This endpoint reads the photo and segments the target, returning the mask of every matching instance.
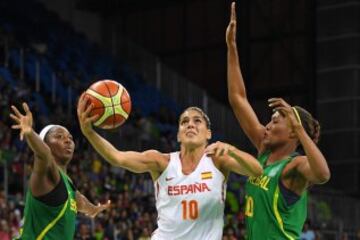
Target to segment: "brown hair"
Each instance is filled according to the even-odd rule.
[[[181,116],[182,114],[187,111],[192,110],[197,111],[202,116],[206,123],[207,128],[210,129],[211,127],[211,123],[209,118],[207,114],[201,109],[198,107],[192,106],[187,108],[181,113],[180,117],[182,117]],[[180,118],[179,119],[180,122]]]
[[[318,121],[306,110],[303,108],[298,106],[294,106],[299,114],[302,124],[305,130],[312,140],[317,144],[320,138],[320,125]]]

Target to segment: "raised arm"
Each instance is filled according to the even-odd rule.
[[[34,153],[34,163],[32,173],[30,180],[32,191],[34,195],[40,195],[46,193],[50,191],[49,184],[45,184],[44,178],[46,179],[50,170],[53,180],[53,184],[57,184],[60,180],[60,176],[59,172],[56,168],[54,159],[50,149],[47,145],[32,128],[33,123],[33,119],[32,114],[27,104],[23,103],[22,105],[25,112],[25,115],[20,112],[15,106],[11,106],[13,113],[9,114],[15,123],[12,127],[12,129],[20,129],[20,138],[21,140],[25,139],[28,145]]]
[[[227,175],[230,172],[234,172],[242,175],[251,176],[256,176],[254,177],[260,176],[263,172],[263,170],[256,158],[249,154],[240,150],[233,146],[229,144],[217,141],[217,142],[212,144],[207,147],[205,151],[207,155],[212,156],[214,160],[218,163],[219,168]]]
[[[246,90],[243,78],[241,73],[238,54],[236,40],[236,21],[235,2],[233,2],[231,6],[231,15],[230,22],[228,26],[226,31],[227,53],[227,73],[228,95],[229,102],[240,125],[243,130],[257,149],[259,150],[261,146],[261,142],[265,131],[265,127],[260,123],[253,109],[247,99]]]
[[[157,173],[163,172],[161,171],[166,168],[167,157],[159,152],[154,150],[149,150],[144,152],[126,151],[120,151],[116,149],[113,145],[93,130],[92,123],[96,120],[98,116],[88,117],[93,107],[91,103],[89,105],[87,97],[83,95],[80,99],[77,110],[78,117],[81,130],[84,135],[97,152],[107,161],[112,165],[115,166],[124,168],[136,173],[150,172],[154,178]]]

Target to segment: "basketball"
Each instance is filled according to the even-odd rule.
[[[119,83],[115,81],[111,80],[100,80],[91,85],[86,91],[85,94],[90,100],[93,105],[93,109],[91,111],[89,116],[99,115],[99,117],[93,124],[97,127],[104,129],[112,129],[116,128],[120,126],[125,122],[129,115],[131,110],[131,100],[129,95],[126,89]]]

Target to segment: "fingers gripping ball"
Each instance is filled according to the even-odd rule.
[[[111,80],[100,80],[89,87],[85,92],[86,96],[90,99],[89,104],[92,103],[93,107],[90,113],[90,117],[96,115],[100,116],[93,124],[98,127],[104,129],[112,129],[118,127],[124,123],[128,117],[130,113],[131,109],[131,100],[129,95],[126,89],[119,83],[115,81]]]

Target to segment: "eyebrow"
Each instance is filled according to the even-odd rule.
[[[66,134],[70,136],[73,136],[71,133],[62,129],[58,130],[58,129],[54,131],[53,130],[52,134],[59,134],[66,135]]]
[[[64,134],[66,132],[61,130],[57,130],[52,133],[57,134]]]
[[[182,119],[192,119],[197,120],[198,119],[202,120],[202,117],[201,116],[197,116],[189,117],[187,116]]]
[[[179,121],[180,122],[184,120],[187,120],[192,118],[193,119],[202,119],[202,117],[200,116],[196,116],[198,115],[191,117],[187,116],[181,117]]]

